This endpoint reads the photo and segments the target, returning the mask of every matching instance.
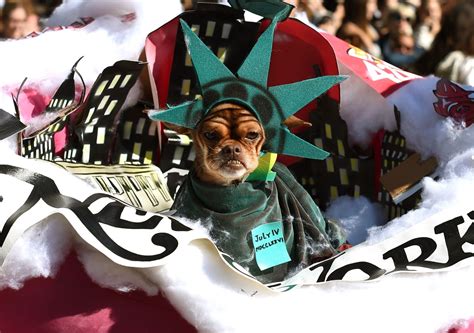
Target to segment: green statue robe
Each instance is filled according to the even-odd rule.
[[[299,270],[314,262],[328,258],[336,254],[338,249],[345,241],[343,230],[334,222],[324,219],[318,207],[308,193],[296,180],[287,168],[277,162],[273,168],[277,175],[274,181],[252,181],[230,186],[220,186],[207,184],[200,181],[192,170],[178,193],[172,209],[176,210],[175,215],[199,221],[207,227],[215,243],[220,250],[230,255],[237,262],[247,269],[263,283],[280,281]],[[251,231],[262,224],[282,221],[284,238],[291,261],[261,271],[257,265]]]

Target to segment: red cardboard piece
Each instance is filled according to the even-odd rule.
[[[108,332],[120,333],[125,332],[153,332],[186,333],[196,332],[195,328],[186,322],[180,315],[162,295],[150,297],[141,292],[122,293],[100,287],[87,276],[75,255],[70,254],[54,279],[37,278],[26,282],[24,286],[18,290],[7,289],[0,291],[0,329],[3,333],[56,332],[95,333]]]

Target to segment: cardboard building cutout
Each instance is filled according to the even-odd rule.
[[[0,110],[0,124],[2,124],[0,128],[0,140],[2,140],[22,131],[22,130],[26,128],[26,125],[19,121],[18,118],[1,109]]]
[[[52,121],[42,128],[31,131],[25,131],[21,144],[21,154],[30,158],[39,158],[49,160],[53,160],[57,153],[63,149],[58,139],[58,136],[67,136],[70,131],[69,125],[73,113],[79,109],[84,101],[86,87],[81,75],[77,70],[77,64],[81,61],[82,57],[72,66],[70,73],[53,95],[43,113],[44,116],[55,117]],[[76,86],[75,79],[76,75],[79,77],[81,85],[79,98],[76,102]],[[21,86],[18,93],[21,94]],[[18,101],[15,104],[18,109]],[[21,109],[17,111],[21,114]]]
[[[277,0],[256,1],[248,0],[230,0],[229,3],[233,8],[248,11],[266,18],[271,18],[278,17],[279,20],[286,19],[289,15],[294,6],[287,3]]]

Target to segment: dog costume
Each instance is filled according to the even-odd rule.
[[[177,215],[208,222],[209,230],[219,249],[230,255],[263,282],[282,280],[293,270],[304,267],[312,262],[330,257],[337,253],[337,248],[344,243],[343,233],[336,223],[325,221],[316,204],[291,174],[283,165],[271,163],[274,171],[263,172],[259,168],[243,183],[228,187],[212,185],[201,182],[192,171],[179,192],[173,207]],[[325,76],[268,88],[267,83],[274,32],[277,22],[284,18],[283,14],[275,16],[271,24],[263,33],[235,75],[222,63],[194,33],[185,22],[181,21],[184,37],[202,92],[202,98],[176,106],[164,111],[149,112],[151,119],[164,121],[188,128],[194,128],[214,106],[226,102],[236,103],[253,112],[264,128],[266,137],[262,150],[268,153],[277,153],[314,159],[325,159],[328,153],[291,133],[282,122],[345,78],[340,76]],[[264,224],[282,222],[282,232],[289,260],[267,265],[263,264],[258,254],[259,244],[255,231]],[[269,255],[280,256],[280,252]]]
[[[262,282],[282,281],[288,274],[308,265],[313,262],[328,258],[336,254],[337,250],[345,241],[344,234],[340,227],[333,221],[324,219],[318,207],[306,191],[296,180],[287,168],[282,164],[276,163],[273,168],[276,176],[274,181],[247,181],[235,186],[221,186],[208,184],[200,181],[192,170],[178,193],[172,209],[176,209],[178,215],[201,221],[210,231],[210,235],[221,250],[231,255],[233,259],[245,267]],[[257,265],[252,240],[251,231],[261,225],[276,221],[282,221],[286,248],[292,261],[261,271]]]

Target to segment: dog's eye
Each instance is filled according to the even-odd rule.
[[[214,141],[218,139],[219,138],[219,134],[218,136],[217,132],[213,131],[211,132],[205,132],[204,134],[205,138],[211,141]]]
[[[246,138],[250,140],[255,140],[260,136],[258,132],[249,132],[248,134],[247,132]]]

